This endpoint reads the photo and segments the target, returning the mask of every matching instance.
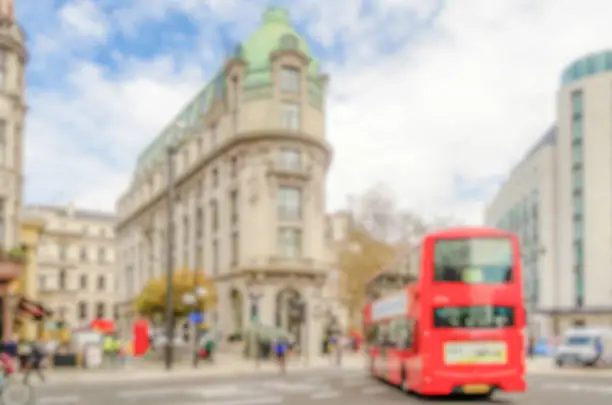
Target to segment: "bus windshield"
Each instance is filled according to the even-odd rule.
[[[468,238],[439,240],[435,242],[434,251],[434,281],[476,284],[501,284],[510,282],[512,278],[513,256],[511,238]]]
[[[458,306],[434,308],[434,328],[503,328],[515,326],[515,315],[513,307],[501,306]]]

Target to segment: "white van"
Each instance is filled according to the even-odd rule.
[[[594,366],[598,364],[612,364],[612,329],[608,328],[592,328],[584,327],[567,330],[563,337],[563,340],[556,350],[555,359],[557,366],[562,367],[566,365]],[[597,351],[597,346],[600,342],[603,349],[601,356]]]

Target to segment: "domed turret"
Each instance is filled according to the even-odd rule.
[[[299,51],[309,58],[309,72],[312,76],[318,74],[319,63],[313,56],[308,43],[299,35],[291,24],[289,13],[284,9],[276,7],[270,7],[264,11],[261,26],[242,44],[241,49],[242,58],[247,64],[247,69],[250,71],[269,69],[270,65],[270,58],[273,53],[280,50],[287,50],[291,49]]]

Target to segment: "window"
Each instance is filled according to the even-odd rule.
[[[186,215],[183,219],[183,239],[182,243],[183,249],[183,265],[189,268],[189,257],[190,235],[190,227],[189,220]]]
[[[211,218],[213,231],[216,231],[219,227],[218,206],[218,204],[216,200],[212,200],[210,203],[211,207],[211,213],[212,217]]]
[[[503,306],[447,306],[434,309],[434,328],[500,328],[511,327],[515,325],[515,315],[513,307]]]
[[[300,229],[292,228],[280,228],[278,232],[279,253],[281,257],[288,258],[297,258],[301,257],[302,249],[302,234]]]
[[[234,155],[231,159],[230,164],[230,174],[232,178],[235,178],[237,176],[238,172],[238,158],[235,156]]]
[[[68,249],[66,245],[60,245],[59,248],[59,259],[63,261],[67,259],[68,253]]]
[[[438,240],[435,244],[434,253],[434,281],[449,282],[500,284],[511,281],[513,262],[513,252],[511,240],[506,238],[464,238],[456,239]]]
[[[577,266],[581,266],[583,263],[583,248],[582,243],[577,242],[579,243],[574,243],[574,264]]]
[[[188,169],[190,162],[189,150],[186,146],[182,154],[182,163],[183,161],[182,169],[184,170]]]
[[[283,148],[279,151],[278,160],[278,164],[280,169],[290,171],[298,171],[302,168],[301,157],[301,153],[299,149]]]
[[[573,222],[573,234],[574,240],[577,240],[582,239],[583,235],[583,222],[581,217],[577,218],[575,218]]]
[[[294,68],[288,67],[283,67],[281,70],[280,81],[281,79],[281,91],[289,93],[300,93],[300,83],[301,79],[299,70]]]
[[[302,197],[300,188],[283,186],[278,189],[278,215],[281,220],[299,220],[301,217],[301,201]]]
[[[86,247],[81,247],[80,252],[80,260],[83,262],[87,262],[88,260],[88,252]]]
[[[606,54],[605,67],[606,70],[612,70],[612,52],[610,52]]]
[[[45,275],[38,275],[38,289],[42,291],[45,291],[47,288],[47,279]]]
[[[219,134],[218,127],[217,125],[213,125],[210,130],[211,132],[211,143],[213,147],[216,147],[218,145],[219,141]]]
[[[0,166],[5,166],[8,162],[8,152],[9,148],[6,130],[6,121],[0,119]]]
[[[572,139],[577,140],[579,140],[583,138],[583,121],[582,119],[579,115],[578,117],[574,117],[572,120]]]
[[[576,91],[572,93],[571,98],[571,106],[573,115],[581,114],[583,110],[583,96],[582,91]]]
[[[61,269],[59,270],[58,281],[58,287],[61,291],[62,290],[66,289],[67,282],[66,277],[67,279],[66,271],[65,269]]]
[[[572,162],[575,163],[582,163],[582,144],[580,143],[574,143],[572,146]]]
[[[106,261],[106,250],[103,248],[99,248],[98,251],[98,262],[101,263],[105,263]]]
[[[212,174],[212,184],[213,188],[217,188],[219,185],[219,170],[217,169],[213,169]]]
[[[6,222],[5,223],[6,219],[5,213],[6,214],[5,200],[1,198],[0,199],[0,246],[4,245],[5,236]]]
[[[0,49],[0,87],[3,88],[5,87],[5,83],[6,65],[6,54],[4,49]]]
[[[239,260],[239,245],[240,241],[238,232],[233,232],[231,238],[231,264],[233,265],[237,265]]]
[[[104,303],[100,302],[96,304],[96,319],[104,319],[105,317],[105,307]]]
[[[87,311],[87,304],[84,302],[79,302],[78,305],[78,316],[79,320],[83,321],[87,319],[88,316]]]
[[[581,166],[573,169],[572,174],[572,181],[573,189],[582,189],[583,183],[583,174]]]
[[[79,282],[81,290],[82,289],[86,289],[87,287],[87,280],[88,282],[87,276],[86,274],[82,274],[81,276],[80,274],[80,282]]]
[[[582,215],[583,213],[583,197],[581,193],[577,194],[573,194],[573,211],[574,215]]]
[[[284,102],[281,106],[281,126],[283,129],[294,130],[299,130],[301,125],[300,115],[301,111],[300,109],[300,105],[296,103]]]
[[[101,275],[99,275],[97,281],[97,289],[100,291],[104,291],[106,288],[106,280],[105,276]]]
[[[238,223],[239,215],[239,209],[238,192],[237,190],[233,190],[230,194],[230,207],[231,217],[230,219],[232,224],[234,225]]]
[[[196,222],[195,226],[196,232],[195,231],[196,237],[196,239],[200,240],[203,236],[204,224],[204,213],[202,208],[198,207],[196,211]]]
[[[219,271],[219,245],[217,240],[213,240],[213,273],[214,275],[218,275]]]

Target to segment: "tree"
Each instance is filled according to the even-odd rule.
[[[186,268],[173,274],[172,282],[174,318],[181,318],[185,317],[196,308],[200,310],[205,309],[209,309],[216,303],[217,295],[214,283],[211,279],[205,277],[203,273],[191,271]],[[155,279],[151,279],[145,286],[134,302],[134,307],[139,314],[150,319],[156,318],[165,319],[167,276]],[[196,302],[192,304],[184,303],[184,297],[188,294],[193,294],[196,298]],[[194,294],[199,289],[205,291],[205,295],[201,296]]]
[[[365,300],[365,293],[368,282],[378,273],[389,267],[401,267],[407,269],[424,235],[429,232],[450,226],[452,221],[441,218],[425,219],[413,211],[400,207],[391,188],[381,183],[371,187],[361,194],[349,198],[349,207],[353,220],[345,242],[339,254],[339,265],[343,279],[345,303],[352,320],[358,312]]]
[[[343,290],[342,292],[343,300],[349,312],[349,319],[355,319],[365,299],[365,289],[368,281],[387,265],[393,261],[396,255],[396,250],[394,246],[385,242],[372,237],[369,233],[357,227],[352,227],[348,232],[346,239],[339,253],[339,268],[341,275]]]

